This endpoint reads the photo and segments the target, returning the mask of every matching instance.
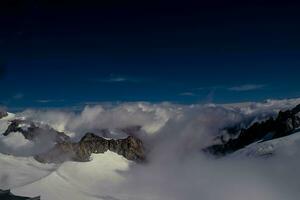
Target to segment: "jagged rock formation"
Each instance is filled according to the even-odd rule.
[[[145,154],[142,141],[132,136],[128,136],[127,138],[114,140],[115,139],[107,139],[98,136],[92,133],[88,133],[77,143],[67,142],[59,143],[53,148],[49,151],[45,153],[35,156],[35,159],[40,162],[47,163],[57,163],[62,162],[66,160],[71,160],[84,162],[85,161],[89,161],[92,153],[103,153],[109,150],[123,156],[128,160],[141,161],[145,160]]]
[[[82,161],[89,161],[92,153],[103,153],[109,150],[123,156],[128,160],[141,161],[145,159],[145,154],[143,144],[135,135],[142,128],[139,126],[133,126],[120,129],[128,138],[122,139],[107,139],[92,133],[88,133],[78,142],[72,142],[69,136],[62,132],[57,131],[45,124],[38,124],[24,120],[16,119],[11,121],[11,122],[7,129],[2,135],[7,136],[13,132],[20,132],[27,139],[33,141],[43,138],[43,141],[54,142],[55,146],[48,151],[38,155],[35,155],[35,159],[44,163],[59,163],[67,160]],[[105,136],[110,134],[109,130],[104,129],[99,132]]]
[[[36,197],[32,198],[28,197],[17,196],[11,193],[10,190],[0,190],[0,199],[3,200],[40,200],[40,197]]]
[[[54,141],[55,142],[63,142],[70,141],[70,137],[65,134],[65,133],[54,130],[54,129],[47,125],[39,125],[39,126],[32,122],[26,121],[27,120],[14,119],[16,120],[12,120],[6,131],[2,134],[7,137],[10,133],[14,132],[18,132],[22,133],[25,138],[29,140],[34,140],[40,137],[46,137],[50,140]]]
[[[264,141],[286,136],[294,133],[299,130],[300,126],[300,104],[294,108],[290,110],[284,111],[280,111],[276,119],[270,118],[264,122],[258,123],[258,122],[246,129],[241,129],[238,137],[234,139],[230,139],[227,141],[221,141],[221,144],[216,144],[208,147],[203,150],[217,156],[223,156],[227,154],[231,153],[243,148],[248,145],[254,142],[260,141]]]

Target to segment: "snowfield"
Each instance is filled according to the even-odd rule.
[[[112,189],[124,181],[124,177],[122,177],[121,172],[128,170],[130,162],[121,156],[109,151],[103,154],[94,154],[92,160],[89,162],[80,163],[76,162],[66,162],[46,176],[22,187],[14,187],[12,192],[19,195],[33,197],[37,194],[41,195],[45,200],[60,199],[70,199],[74,200],[91,199],[112,199],[113,190]]]
[[[291,135],[284,137],[271,140],[262,142],[263,141],[259,141],[248,146],[240,150],[239,150],[231,155],[229,156],[234,157],[244,158],[251,157],[264,157],[273,156],[276,154],[292,154],[296,152],[292,152],[296,146],[300,144],[300,132],[298,132]]]
[[[0,188],[5,189],[20,187],[31,183],[41,179],[47,176],[56,170],[57,166],[50,164],[42,164],[36,161],[30,157],[17,157],[8,155],[0,154]]]

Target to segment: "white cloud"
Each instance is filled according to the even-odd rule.
[[[300,146],[287,155],[277,155],[267,160],[263,159],[235,158],[225,158],[217,160],[205,157],[201,152],[201,148],[211,144],[213,138],[220,133],[220,129],[246,121],[252,122],[266,119],[269,115],[274,115],[280,110],[290,108],[300,103],[300,99],[275,101],[271,100],[259,103],[247,103],[220,105],[213,104],[205,105],[176,105],[168,103],[154,104],[142,102],[138,103],[127,103],[106,107],[102,105],[86,106],[80,113],[53,110],[47,111],[28,110],[17,115],[31,119],[44,121],[52,125],[74,133],[78,137],[88,131],[94,131],[104,128],[115,128],[133,125],[142,125],[145,132],[140,135],[145,143],[148,153],[148,162],[141,165],[131,164],[130,168],[118,173],[124,178],[121,184],[111,184],[106,191],[100,188],[107,188],[107,182],[99,180],[97,175],[88,182],[78,180],[74,174],[82,173],[82,168],[70,168],[66,172],[61,167],[57,173],[64,172],[64,180],[70,181],[80,188],[79,193],[87,198],[94,197],[107,196],[111,199],[160,199],[169,200],[196,199],[209,200],[213,199],[234,200],[248,200],[253,199],[276,200],[286,199],[295,200],[299,198],[300,194],[298,187],[300,183],[299,163]],[[53,190],[52,194],[58,192],[55,188],[57,182],[62,181],[61,177],[56,178],[51,175],[53,182],[45,184],[47,188],[33,188],[32,185],[39,187],[39,184],[30,184],[25,192]],[[94,163],[93,167],[88,170],[97,170],[98,164]],[[52,199],[44,195],[42,199]],[[67,190],[57,195],[64,195]],[[102,164],[110,161],[103,160]],[[106,171],[100,172],[106,175]],[[75,163],[68,163],[69,166]]]
[[[31,146],[32,144],[33,143],[28,140],[26,140],[22,134],[18,132],[14,132],[10,134],[2,140],[3,144],[10,148],[15,150],[16,149],[24,147],[28,145]]]
[[[266,88],[266,85],[260,84],[246,84],[244,85],[236,86],[228,88],[228,90],[233,91],[240,92],[245,91],[249,91],[263,89],[265,86]]]

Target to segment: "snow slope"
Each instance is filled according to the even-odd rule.
[[[53,171],[58,167],[52,164],[42,164],[36,161],[31,157],[26,158],[24,157],[18,157],[2,154],[0,154],[0,188],[3,189],[7,189],[17,187],[19,187],[38,180],[48,175]]]
[[[100,199],[106,200],[109,199],[117,199],[109,195],[114,194],[113,188],[124,181],[124,179],[121,174],[122,171],[126,171],[128,169],[131,162],[112,152],[108,151],[103,154],[94,154],[92,161],[80,163],[78,162],[65,162],[56,170],[51,173],[47,176],[30,184],[24,186],[12,188],[13,193],[19,195],[32,197],[37,195],[41,195],[43,200],[64,199],[80,200],[85,199],[91,199],[89,200]]]
[[[80,200],[85,199],[115,199],[109,194],[113,194],[112,188],[114,188],[124,180],[121,172],[128,169],[131,162],[112,152],[108,151],[103,154],[96,154],[92,155],[92,161],[88,162],[66,162],[61,165],[49,164],[43,164],[38,162],[32,157],[19,157],[0,153],[0,189],[11,189],[14,194],[24,196],[34,197],[41,195],[43,200],[64,199]],[[13,133],[8,136],[0,136],[0,141],[2,152],[14,151],[15,155],[18,151],[22,151],[30,149],[31,141],[26,140],[22,134],[17,133]],[[0,120],[0,133],[5,132],[11,120],[16,118],[14,114],[9,113],[8,116]]]
[[[263,157],[270,156],[277,153],[281,153],[281,154],[285,152],[285,149],[289,148],[291,150],[300,143],[300,132],[298,132],[291,135],[284,137],[271,140],[263,142],[259,141],[255,143],[251,144],[244,148],[230,155],[230,157],[238,157],[242,158],[249,157]]]

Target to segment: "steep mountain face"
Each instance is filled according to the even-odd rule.
[[[300,104],[294,108],[290,110],[284,111],[280,111],[276,119],[270,118],[267,120],[260,123],[255,123],[247,129],[241,129],[238,137],[233,139],[229,139],[228,141],[221,141],[221,144],[216,144],[208,147],[203,150],[217,156],[223,156],[232,153],[249,145],[255,142],[259,141],[263,142],[264,141],[270,140],[286,136],[294,133],[298,131],[300,127]]]
[[[136,132],[140,130],[141,126],[134,126],[121,129],[126,138],[122,139],[108,139],[105,137],[101,137],[92,133],[88,133],[78,142],[72,142],[70,137],[63,132],[57,131],[47,125],[34,123],[26,120],[14,119],[3,134],[5,137],[14,132],[18,132],[24,136],[27,140],[36,141],[43,139],[46,142],[53,142],[55,143],[54,147],[40,154],[33,156],[38,161],[44,163],[60,163],[69,160],[78,161],[80,162],[89,161],[92,153],[103,153],[109,150],[125,157],[126,159],[136,161],[141,161],[145,160],[145,153],[142,141],[135,136]],[[109,130],[105,129],[100,131],[101,135],[109,136],[111,135]]]
[[[10,190],[0,190],[0,199],[3,200],[40,200],[40,197],[36,197],[32,198],[26,197],[17,196],[11,193]]]
[[[141,161],[145,160],[145,153],[142,141],[132,136],[128,136],[127,138],[114,140],[115,139],[107,139],[98,136],[92,133],[87,133],[78,143],[66,142],[56,144],[51,150],[45,153],[35,156],[35,159],[40,162],[47,163],[57,163],[62,162],[67,160],[80,161],[80,162],[89,161],[91,154],[95,153],[96,154],[105,152],[109,150],[123,156],[128,160]]]

